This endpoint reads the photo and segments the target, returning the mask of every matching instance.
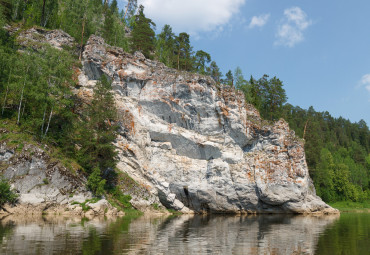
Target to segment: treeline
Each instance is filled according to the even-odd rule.
[[[75,38],[77,42],[83,43],[88,39],[91,34],[98,34],[104,37],[107,43],[121,47],[128,50],[128,41],[125,35],[125,27],[132,21],[136,8],[135,4],[132,0],[126,11],[119,12],[118,7],[117,0],[110,1],[112,2],[97,0],[26,0],[1,0],[2,5],[6,9],[8,21],[19,22],[23,27],[39,26],[52,29],[61,29]]]
[[[195,72],[210,75],[219,83],[222,75],[215,61],[212,61],[210,54],[202,50],[194,52],[190,42],[190,35],[184,32],[177,35],[174,34],[170,25],[165,25],[159,34],[155,34],[156,25],[151,19],[146,17],[144,13],[144,7],[137,4],[137,0],[129,0],[127,5],[121,12],[118,7],[117,0],[106,1],[96,0],[13,0],[1,0],[0,4],[8,21],[18,22],[24,27],[39,26],[52,29],[62,29],[73,37],[80,43],[82,47],[91,34],[96,34],[103,37],[108,44],[120,47],[129,52],[140,51],[148,58],[157,60],[165,64],[170,67],[180,70]]]
[[[328,112],[316,112],[312,106],[307,110],[286,103],[287,99],[283,84],[277,77],[270,78],[266,75],[257,80],[252,77],[248,80],[244,79],[241,68],[237,67],[234,72],[228,71],[223,82],[244,92],[246,101],[252,104],[259,110],[261,117],[267,120],[273,121],[283,118],[289,123],[290,128],[294,130],[297,135],[305,140],[305,150],[308,167],[318,195],[326,202],[331,202],[345,200],[362,201],[370,198],[370,133],[369,128],[364,120],[354,123],[341,117],[337,118],[332,117]]]

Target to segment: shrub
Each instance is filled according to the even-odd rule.
[[[18,196],[11,188],[7,180],[3,179],[0,179],[0,207],[7,203],[13,204],[16,203]]]
[[[104,187],[106,182],[101,176],[101,173],[99,168],[97,167],[95,167],[93,171],[88,178],[87,187],[95,194],[93,195],[99,196],[103,195],[104,191]]]
[[[118,202],[121,207],[126,208],[130,208],[133,206],[130,204],[130,200],[133,198],[129,195],[125,195],[119,188],[115,187],[112,191],[112,195],[114,199]]]

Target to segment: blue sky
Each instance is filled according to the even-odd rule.
[[[144,13],[157,24],[157,30],[160,31],[164,24],[170,24],[176,33],[189,32],[194,50],[203,50],[209,53],[219,66],[224,74],[230,69],[234,70],[238,65],[243,71],[244,77],[249,78],[252,74],[256,79],[265,74],[276,76],[282,80],[290,103],[307,109],[311,105],[318,111],[328,111],[335,117],[341,116],[354,122],[364,119],[370,125],[370,0],[364,0],[262,0],[137,0],[145,6]],[[124,7],[125,1],[121,0],[119,5]]]

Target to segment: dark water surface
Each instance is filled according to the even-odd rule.
[[[352,254],[370,255],[370,214],[362,213],[347,214],[317,217],[311,216],[295,216],[273,215],[249,216],[200,216],[154,217],[142,216],[137,218],[127,217],[116,219],[77,219],[46,216],[42,218],[16,218],[9,216],[0,220],[0,254],[176,254],[321,254]]]

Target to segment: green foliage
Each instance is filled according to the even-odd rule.
[[[234,78],[233,74],[231,70],[230,70],[226,73],[225,77],[226,75],[226,79],[223,81],[226,85],[233,86],[234,86]]]
[[[6,203],[14,204],[17,200],[18,196],[14,191],[12,191],[10,186],[7,180],[6,180],[2,178],[0,180],[0,207],[1,207]]]
[[[370,200],[365,200],[362,202],[356,202],[350,201],[346,200],[348,201],[342,201],[331,203],[329,203],[329,205],[341,211],[342,212],[353,212],[360,211],[358,212],[365,211],[370,211]]]
[[[18,124],[24,132],[29,132],[39,139],[47,139],[60,144],[65,143],[66,139],[72,128],[73,112],[72,114],[73,104],[72,95],[69,86],[74,86],[74,82],[72,78],[73,72],[72,68],[75,62],[74,58],[67,51],[60,51],[47,45],[41,45],[36,52],[34,49],[25,49],[25,53],[21,53],[17,52],[11,38],[5,35],[2,41],[0,48],[4,54],[0,54],[1,65],[0,78],[1,117],[4,118],[16,119]]]
[[[162,29],[161,33],[156,36],[156,45],[155,43],[156,51],[156,56],[158,60],[166,65],[166,66],[174,68],[177,67],[175,53],[174,54],[175,40],[175,36],[170,25],[164,25],[163,29]]]
[[[97,166],[96,169],[95,167],[90,175],[89,174],[87,185],[90,190],[97,196],[100,196],[104,194],[104,188],[106,181],[101,176],[101,172],[99,168]]]
[[[5,24],[5,23],[11,19],[11,14],[12,4],[10,0],[0,0],[0,28],[2,28]]]
[[[327,112],[317,112],[311,107],[307,110],[287,104],[283,108],[283,112],[282,116],[289,122],[291,128],[295,130],[296,134],[305,139],[305,148],[307,163],[318,194],[327,202],[346,200],[357,201],[363,201],[369,198],[369,180],[370,168],[367,162],[369,155],[369,150],[370,132],[366,124],[363,120],[357,123],[352,123],[348,120],[341,118],[334,118]]]
[[[118,203],[119,207],[126,209],[132,208],[130,201],[133,198],[129,195],[125,195],[118,187],[116,187],[111,190],[112,199],[117,203]]]
[[[36,49],[30,48],[23,49],[23,52],[18,52],[14,45],[13,40],[6,32],[1,35],[0,48],[0,95],[1,119],[8,122],[7,129],[13,127],[8,123],[17,123],[16,128],[20,134],[31,134],[36,140],[51,144],[55,147],[60,147],[50,151],[52,157],[56,157],[68,167],[74,171],[78,170],[81,166],[88,174],[93,173],[88,179],[88,187],[97,195],[102,195],[107,179],[113,174],[105,175],[111,169],[115,169],[116,161],[116,153],[113,144],[116,134],[116,112],[109,79],[102,77],[95,87],[93,100],[86,110],[84,115],[78,116],[74,113],[78,102],[70,90],[76,85],[73,79],[73,66],[76,65],[76,60],[71,53],[66,50],[61,51],[42,44],[38,45]],[[22,150],[23,142],[30,139],[16,135],[12,135],[0,138],[17,140],[14,144],[16,150]],[[78,164],[73,160],[65,160],[69,158],[76,159]]]
[[[235,86],[245,94],[246,101],[252,104],[259,110],[262,117],[266,119],[275,120],[283,117],[289,124],[290,128],[294,130],[297,135],[304,138],[305,144],[306,161],[318,195],[322,197],[324,201],[329,202],[346,200],[353,201],[364,201],[369,198],[370,190],[369,178],[370,172],[370,150],[369,146],[370,142],[370,132],[364,120],[357,123],[352,123],[348,120],[341,118],[334,118],[327,112],[317,112],[311,107],[307,110],[287,104],[285,104],[287,99],[283,84],[279,79],[275,77],[271,79],[266,75],[256,81],[252,76],[248,82],[244,78],[240,68],[236,68],[233,76],[229,72],[227,76],[228,82],[233,78]]]
[[[134,23],[131,35],[131,51],[141,51],[146,58],[152,58],[152,53],[155,48],[155,33],[152,27],[155,27],[155,23],[144,15],[144,8],[142,5],[139,7],[139,11],[137,15],[135,15],[135,23]]]
[[[196,72],[204,75],[205,74],[207,73],[207,68],[206,64],[207,64],[211,61],[211,57],[208,53],[201,50],[200,50],[196,52],[195,56],[194,67]]]
[[[112,144],[116,136],[116,132],[118,127],[116,123],[117,119],[117,115],[113,97],[111,90],[111,84],[107,77],[102,76],[101,81],[97,82],[94,88],[94,94],[92,102],[85,111],[87,114],[83,123],[76,138],[76,143],[82,145],[76,155],[80,164],[90,173],[93,169],[98,168],[103,172],[100,175],[109,168],[114,169],[116,165],[116,157],[117,153],[113,144]]]
[[[222,74],[218,66],[215,61],[213,61],[209,64],[211,65],[207,68],[207,74],[208,74],[217,82],[215,83],[220,83],[221,81]]]
[[[179,35],[175,37],[175,46],[174,51],[177,58],[177,69],[180,70],[191,71],[193,66],[192,65],[192,48],[190,44],[190,38],[189,34],[183,32],[179,34]]]
[[[246,101],[254,105],[259,111],[261,115],[264,119],[275,120],[279,119],[282,114],[283,106],[287,100],[286,92],[283,88],[283,84],[278,78],[274,77],[270,79],[268,75],[263,75],[259,80],[255,80],[252,76],[248,83],[244,78],[241,70],[238,66],[234,73],[235,87],[242,91],[245,95]]]
[[[79,205],[81,206],[83,211],[86,212],[92,208],[86,203],[95,203],[99,201],[99,198],[91,198],[93,199],[88,199],[81,203],[76,201],[74,201],[70,204],[75,205]]]
[[[35,25],[53,29],[61,29],[75,38],[77,42],[81,42],[85,43],[91,34],[100,33],[106,41],[112,45],[118,46],[128,50],[127,38],[125,38],[125,22],[122,20],[123,16],[118,12],[117,1],[112,1],[109,6],[103,6],[102,1],[96,0],[67,0],[63,1],[53,0],[30,0],[26,1],[20,0],[14,0],[10,17],[14,21],[21,21],[25,27],[29,27]],[[1,0],[5,2],[8,0]],[[0,4],[0,9],[2,8]]]

